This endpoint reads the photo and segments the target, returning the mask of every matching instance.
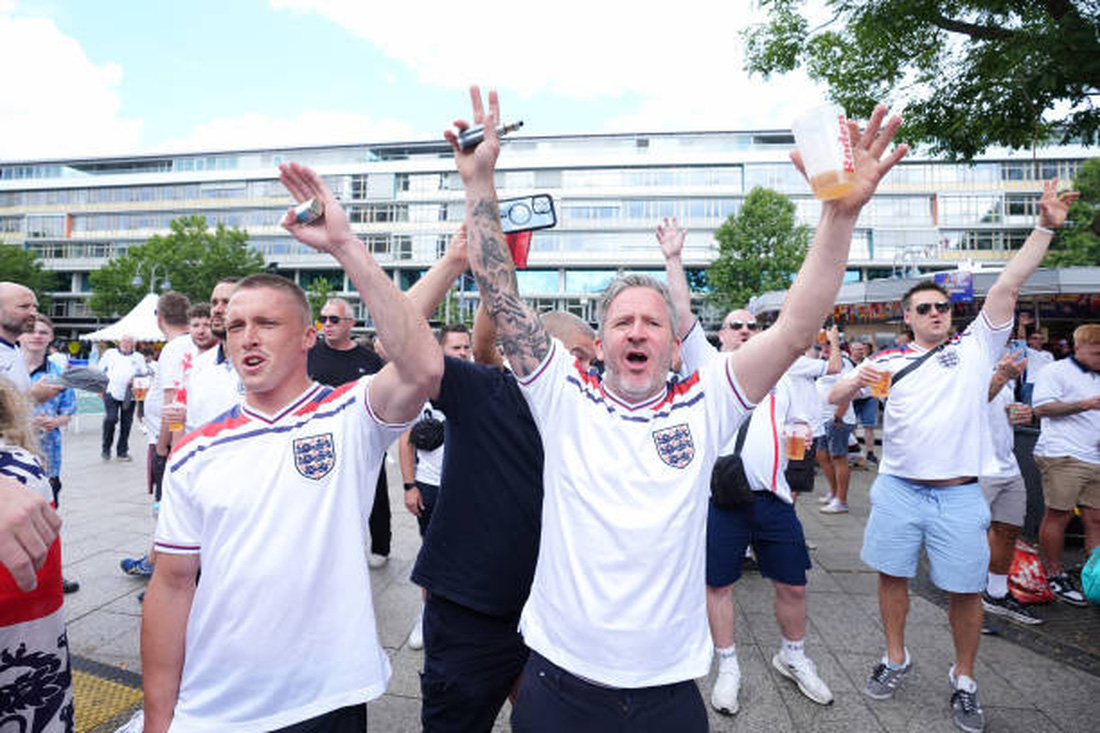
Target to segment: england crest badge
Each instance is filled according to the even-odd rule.
[[[295,439],[293,443],[293,448],[295,468],[305,479],[320,480],[330,472],[335,464],[335,453],[333,437],[330,433]]]
[[[692,460],[695,454],[695,450],[689,426],[685,423],[666,428],[653,432],[652,436],[660,459],[671,467],[681,469],[686,467]]]

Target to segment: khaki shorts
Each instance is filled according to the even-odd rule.
[[[1036,463],[1041,473],[1044,497],[1047,508],[1063,511],[1072,511],[1075,506],[1084,506],[1100,510],[1100,465],[1090,463],[1066,456],[1054,457],[1035,456]]]

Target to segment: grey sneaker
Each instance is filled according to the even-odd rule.
[[[880,662],[873,670],[863,690],[864,694],[872,699],[883,700],[891,698],[901,681],[908,675],[912,668],[912,663],[910,659],[902,668],[892,668],[884,662]]]
[[[1088,602],[1083,595],[1074,585],[1068,574],[1064,572],[1060,574],[1048,577],[1048,586],[1055,597],[1059,600],[1071,605],[1083,607],[1088,605]]]
[[[965,688],[956,686],[958,683],[954,675],[954,666],[949,673],[949,680],[953,689],[951,703],[953,720],[957,727],[969,733],[981,733],[984,729],[984,714],[977,700],[977,687],[971,679],[965,678],[967,684]]]

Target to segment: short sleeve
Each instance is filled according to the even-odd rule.
[[[202,513],[195,498],[192,494],[187,469],[174,461],[170,461],[164,480],[166,484],[163,495],[155,536],[154,547],[158,553],[181,555],[193,555],[200,553],[203,521]]]
[[[1065,395],[1065,389],[1061,377],[1061,369],[1053,366],[1042,370],[1036,380],[1032,397],[1032,406],[1036,407],[1049,402],[1062,402]]]
[[[540,426],[553,423],[555,414],[560,407],[564,392],[561,386],[565,380],[571,376],[577,379],[583,379],[587,377],[574,367],[575,361],[558,339],[552,338],[550,348],[543,360],[531,373],[517,380],[526,399],[536,423]]]
[[[1000,359],[1007,346],[1007,337],[1011,330],[1014,323],[1012,319],[1003,324],[997,325],[991,324],[983,307],[978,316],[968,325],[963,333],[963,337],[974,337],[981,346],[981,350],[987,358],[993,363]]]
[[[383,452],[407,430],[418,419],[423,407],[417,410],[417,414],[411,420],[398,423],[388,423],[375,413],[370,404],[370,386],[376,375],[367,375],[354,382],[354,386],[349,388],[356,391],[357,402],[362,406],[370,421],[372,435],[379,452]]]
[[[825,375],[827,370],[827,361],[823,359],[815,359],[803,355],[798,357],[788,370],[786,374],[792,377],[798,377],[810,379],[817,379]]]
[[[682,341],[681,346],[681,355],[683,366],[681,371],[682,375],[689,375],[699,369],[702,365],[715,358],[720,352],[707,340],[704,331],[697,319],[692,328]]]

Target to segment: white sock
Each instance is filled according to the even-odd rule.
[[[973,693],[977,691],[977,685],[975,680],[968,676],[964,675],[955,676],[955,665],[952,665],[950,672],[950,677],[953,678],[955,688]]]
[[[719,672],[725,671],[729,669],[737,669],[739,666],[736,651],[736,646],[735,644],[725,648],[716,648],[716,653],[718,657],[718,666]]]
[[[895,664],[889,659],[888,654],[884,654],[882,661],[884,663],[891,669],[900,669],[910,664],[910,656],[907,647],[904,650],[904,659],[901,665]]]
[[[804,639],[802,640],[793,641],[783,637],[782,640],[782,649],[788,657],[798,658],[804,656]]]
[[[1007,575],[1003,574],[996,574],[989,572],[987,579],[987,593],[992,597],[998,599],[1004,598],[1008,594]]]

